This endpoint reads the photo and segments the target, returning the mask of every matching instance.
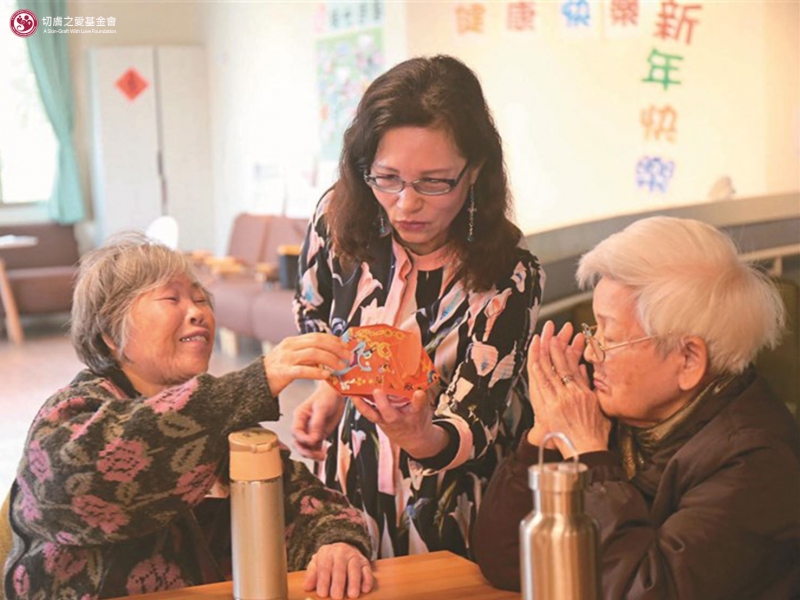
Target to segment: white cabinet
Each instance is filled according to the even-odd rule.
[[[194,46],[96,47],[89,52],[93,139],[92,185],[95,222],[95,242],[99,244],[113,233],[127,229],[145,230],[152,221],[162,215],[171,215],[178,221],[180,246],[184,249],[211,248],[214,243],[208,84],[204,49]]]

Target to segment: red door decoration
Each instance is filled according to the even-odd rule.
[[[149,85],[147,81],[133,68],[129,68],[115,83],[116,87],[131,101],[135,100]]]

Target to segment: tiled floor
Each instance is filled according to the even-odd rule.
[[[0,332],[0,496],[3,496],[14,476],[21,451],[30,423],[41,405],[51,394],[68,383],[83,366],[74,353],[64,326],[57,321],[25,323],[26,340],[21,346],[13,345],[8,339],[4,332]],[[282,416],[279,422],[269,425],[287,445],[291,445],[290,424],[293,410],[313,389],[313,382],[298,381],[288,387],[281,395]],[[217,348],[211,362],[209,373],[220,375],[244,366],[256,358],[260,349],[255,343],[249,345],[244,343],[240,357],[235,358],[227,357]]]

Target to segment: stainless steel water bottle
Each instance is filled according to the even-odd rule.
[[[234,599],[239,600],[286,600],[288,594],[285,534],[284,499],[282,477],[282,463],[277,434],[262,428],[253,428],[229,434],[231,493],[231,514],[233,581]]]
[[[600,585],[599,532],[596,522],[584,512],[584,490],[587,466],[578,462],[577,453],[573,462],[543,463],[543,451],[549,440],[557,436],[574,450],[573,445],[564,433],[553,432],[545,436],[539,451],[539,464],[529,467],[529,485],[533,491],[534,509],[520,524],[520,565],[521,587],[524,600],[599,600],[601,596]]]

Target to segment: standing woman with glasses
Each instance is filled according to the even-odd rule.
[[[498,587],[520,590],[519,522],[532,508],[532,494],[528,487],[528,467],[538,460],[539,447],[548,431],[565,432],[588,470],[584,509],[599,525],[603,600],[688,599],[790,599],[800,593],[800,434],[793,416],[757,374],[751,362],[760,349],[776,345],[783,332],[785,309],[777,289],[763,273],[740,261],[732,240],[711,226],[689,219],[655,217],[639,221],[610,237],[582,257],[576,276],[582,287],[593,287],[593,310],[598,328],[587,327],[571,341],[570,323],[556,335],[551,321],[532,342],[527,363],[536,424],[497,470],[481,506],[473,537],[474,554],[486,578]],[[546,461],[562,461],[576,454],[559,440],[556,449],[545,450]],[[591,382],[579,361],[582,354],[595,367]]]
[[[511,204],[500,140],[476,75],[460,61],[445,55],[404,61],[374,81],[364,95],[344,139],[339,180],[320,203],[304,243],[295,308],[301,331],[341,334],[353,325],[386,324],[417,333],[442,378],[428,393],[418,392],[407,405],[395,403],[378,389],[369,403],[358,397],[341,397],[325,384],[295,410],[293,425],[294,444],[303,456],[323,461],[324,482],[344,492],[366,515],[377,557],[386,557],[446,549],[469,557],[469,534],[484,489],[500,457],[508,451],[531,421],[524,380],[520,376],[541,300],[543,275],[537,260],[520,246],[521,232],[510,220]]]

